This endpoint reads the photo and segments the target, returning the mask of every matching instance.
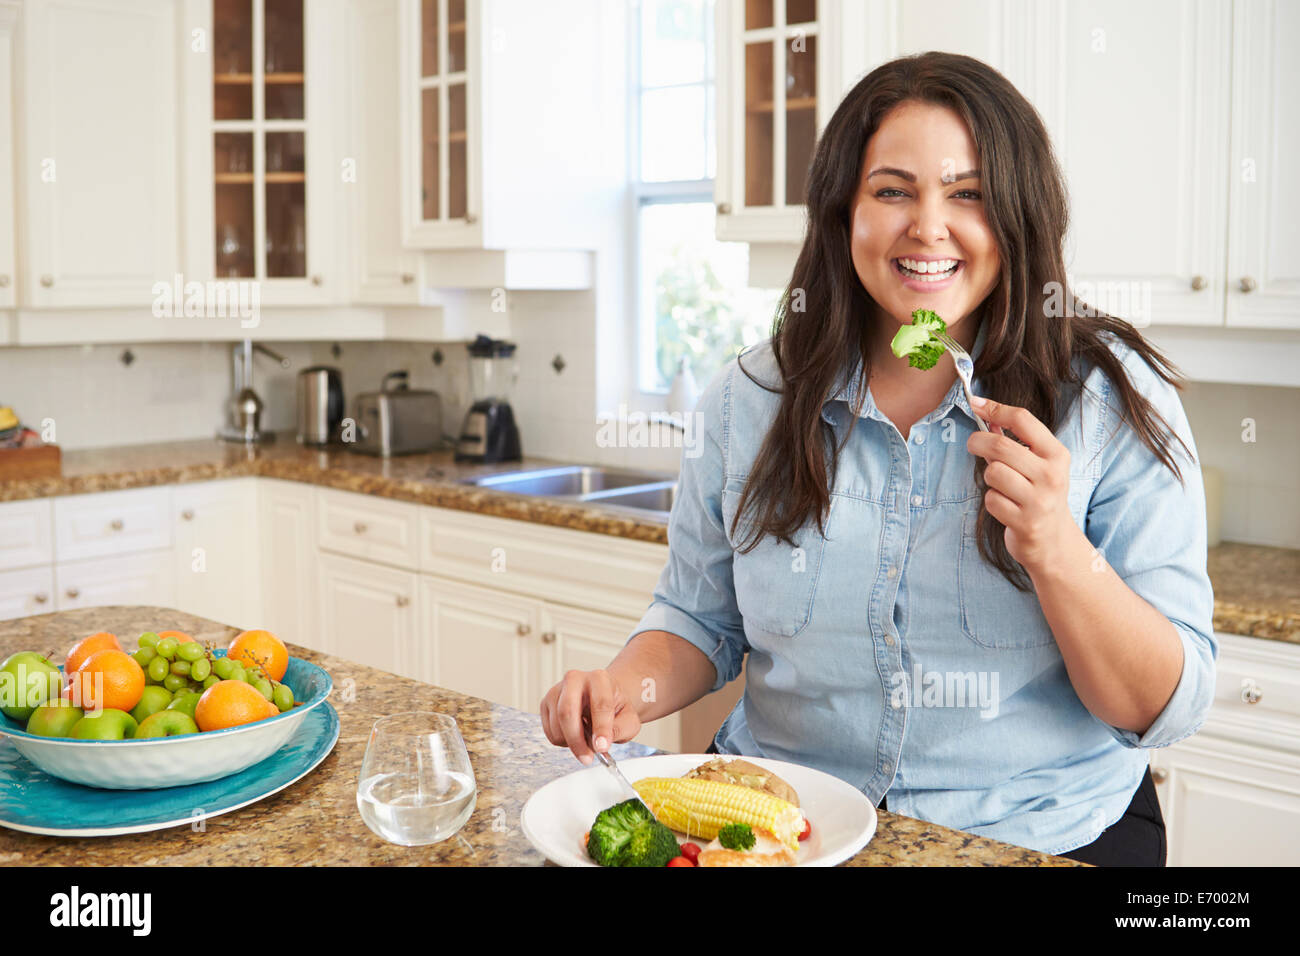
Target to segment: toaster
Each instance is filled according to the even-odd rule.
[[[384,377],[380,391],[358,394],[354,403],[356,428],[355,441],[348,445],[355,452],[386,457],[432,451],[442,443],[441,402],[437,391],[409,389],[406,371],[390,373]]]

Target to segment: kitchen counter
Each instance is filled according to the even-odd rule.
[[[0,482],[0,502],[245,476],[261,476],[301,482],[429,505],[658,543],[667,544],[667,522],[652,515],[639,515],[602,508],[593,503],[567,502],[510,494],[458,483],[485,474],[574,463],[527,456],[520,462],[484,466],[455,462],[451,450],[387,459],[356,454],[335,446],[322,450],[303,448],[288,434],[270,444],[252,447],[211,440],[160,443],[66,452],[60,476]],[[1215,593],[1214,628],[1221,632],[1300,644],[1300,550],[1223,542],[1208,552],[1208,568]]]
[[[536,716],[291,645],[290,652],[326,668],[335,683],[331,701],[340,716],[340,737],[332,753],[310,774],[284,790],[252,805],[207,820],[198,833],[188,825],[140,834],[95,838],[54,838],[0,828],[0,863],[15,865],[139,865],[150,866],[383,865],[538,866],[546,862],[521,833],[518,816],[526,799],[543,784],[580,768],[570,753],[547,742]],[[366,827],[356,809],[355,788],[369,730],[381,715],[419,709],[453,713],[465,738],[479,788],[476,809],[465,827],[447,842],[408,849],[385,842]],[[1081,864],[881,810],[877,832],[866,848],[844,865],[1077,866]],[[76,639],[98,630],[112,630],[130,650],[141,631],[174,628],[225,645],[237,629],[175,611],[146,607],[106,607],[68,611],[0,622],[0,657],[21,650],[54,650],[61,656]],[[616,745],[616,758],[639,756],[654,752],[638,744]]]

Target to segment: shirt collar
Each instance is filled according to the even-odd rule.
[[[861,385],[860,381],[862,362],[860,356],[855,358],[847,378],[841,380],[823,405],[822,417],[833,424],[829,407],[833,402],[844,401],[850,409],[854,407]],[[942,419],[951,407],[956,406],[975,422],[976,417],[970,408],[961,381],[957,379],[936,409],[920,421],[926,422]],[[885,420],[883,414],[877,409],[868,385],[862,404],[861,417]],[[987,335],[987,320],[982,320],[971,353],[973,360],[977,360],[982,351]],[[972,375],[972,391],[979,395],[979,374]]]

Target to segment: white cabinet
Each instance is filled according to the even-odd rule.
[[[110,605],[139,605],[169,607],[174,606],[174,582],[170,549],[121,555],[91,560],[59,563],[54,568],[57,610]]]
[[[1300,69],[1293,52],[1300,41],[1300,5],[1284,0],[1236,0],[1232,6],[1233,62],[1231,152],[1229,202],[1226,322],[1231,326],[1300,328],[1300,184],[1291,172],[1289,158],[1300,149],[1300,125],[1293,99],[1300,86]]]
[[[317,545],[323,549],[362,559],[414,570],[418,562],[418,537],[417,505],[379,497],[322,488],[317,494]]]
[[[12,308],[16,301],[14,210],[14,146],[15,120],[13,108],[14,98],[14,68],[16,60],[15,30],[20,10],[19,4],[13,0],[0,1],[0,308]]]
[[[23,568],[52,563],[54,559],[53,540],[53,511],[50,499],[31,499],[0,504],[0,570]]]
[[[26,305],[52,307],[150,305],[154,282],[168,279],[180,268],[177,204],[177,52],[180,47],[173,4],[147,0],[28,0],[24,6],[23,74],[18,84],[23,121],[19,174],[23,298]]]
[[[261,625],[285,641],[320,650],[325,650],[316,627],[316,552],[314,530],[314,487],[305,484],[262,478],[257,478],[257,530],[261,561]]]
[[[53,566],[45,566],[0,572],[0,620],[5,620],[55,611]]]
[[[128,552],[170,548],[172,540],[171,488],[165,486],[57,497],[53,503],[56,560],[62,561],[111,556]]]
[[[321,554],[318,559],[318,593],[320,597],[319,649],[347,660],[406,677],[418,678],[416,574],[330,554]]]
[[[256,513],[256,478],[238,479],[177,485],[173,492],[172,509],[175,531],[174,563],[175,607],[188,613],[244,628],[261,626],[257,618],[259,567],[256,524],[249,518]]]

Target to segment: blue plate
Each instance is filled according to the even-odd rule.
[[[328,701],[323,701],[306,714],[293,737],[274,754],[243,771],[208,783],[148,790],[104,790],[67,782],[42,772],[18,753],[11,741],[0,737],[0,826],[32,833],[57,836],[106,836],[149,831],[187,824],[246,806],[286,788],[310,772],[331,752],[339,736],[339,717]]]

